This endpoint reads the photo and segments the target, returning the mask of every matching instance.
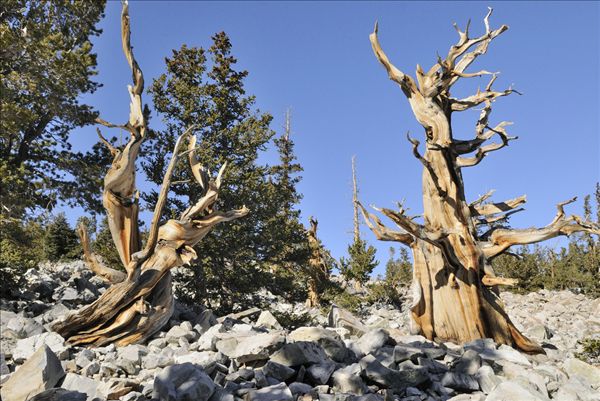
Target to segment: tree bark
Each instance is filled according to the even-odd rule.
[[[527,353],[544,353],[542,348],[519,332],[505,312],[497,286],[514,284],[515,280],[495,277],[489,261],[513,245],[537,242],[554,236],[583,231],[599,234],[600,228],[575,216],[565,217],[560,203],[559,214],[549,226],[540,229],[510,230],[491,226],[483,236],[479,234],[475,226],[501,220],[526,200],[522,197],[500,203],[483,204],[488,194],[469,205],[465,199],[462,168],[477,165],[489,153],[507,146],[509,141],[517,138],[507,135],[505,128],[509,123],[503,122],[492,128],[488,123],[492,102],[497,98],[518,92],[511,88],[500,92],[491,89],[497,75],[492,74],[492,78],[486,89],[464,99],[455,99],[450,96],[450,89],[458,79],[491,74],[487,71],[464,73],[465,69],[480,55],[485,53],[492,40],[509,28],[504,25],[493,31],[489,25],[490,10],[484,20],[486,31],[482,36],[472,39],[468,37],[468,28],[463,32],[458,29],[459,42],[427,72],[417,65],[416,80],[399,70],[391,63],[379,44],[377,24],[370,38],[375,55],[406,96],[417,120],[425,129],[426,149],[422,156],[419,151],[419,141],[408,137],[413,147],[413,154],[424,166],[422,177],[423,207],[423,225],[406,215],[402,204],[399,211],[378,209],[398,226],[400,230],[392,230],[384,226],[378,218],[361,207],[365,221],[379,239],[400,242],[410,247],[413,255],[413,301],[411,307],[411,315],[419,330],[428,340],[466,342],[481,338],[492,338],[498,343],[512,345]],[[453,137],[451,122],[452,113],[469,109],[481,104],[485,105],[476,124],[476,137],[471,140],[458,140]],[[496,135],[500,137],[501,143],[483,144]],[[460,156],[475,151],[472,157]]]
[[[324,282],[328,280],[329,272],[321,244],[317,236],[318,221],[312,217],[309,218],[310,228],[311,229],[307,230],[308,242],[311,254],[309,260],[308,267],[306,272],[308,289],[307,287],[308,297],[306,301],[306,307],[317,307],[320,303],[321,298],[320,293]]]
[[[216,204],[225,164],[214,179],[207,170],[194,155],[196,139],[192,134],[193,126],[178,138],[164,178],[150,227],[148,240],[142,250],[138,222],[138,194],[135,188],[135,162],[147,129],[146,113],[142,106],[142,96],[144,85],[143,74],[134,57],[130,42],[130,26],[127,2],[124,1],[121,19],[123,49],[133,74],[133,85],[128,87],[131,99],[129,121],[122,125],[113,124],[101,119],[96,122],[108,127],[125,129],[132,135],[123,150],[115,148],[98,132],[100,138],[109,149],[114,158],[111,167],[105,176],[103,202],[108,217],[111,234],[126,273],[103,267],[91,251],[85,227],[81,227],[79,232],[84,250],[84,259],[93,271],[112,284],[95,302],[66,317],[64,321],[59,322],[52,327],[72,344],[100,346],[113,343],[119,346],[142,342],[162,328],[172,315],[174,302],[171,284],[170,269],[189,263],[197,257],[193,247],[218,223],[239,218],[248,213],[247,208],[225,212],[217,211]],[[183,155],[187,155],[192,172],[202,190],[200,199],[182,213],[179,219],[171,219],[161,225],[160,220],[167,197],[173,171]],[[180,153],[181,148],[187,140],[188,150]]]

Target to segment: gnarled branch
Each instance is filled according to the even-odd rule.
[[[108,283],[113,284],[121,282],[126,279],[126,274],[124,272],[113,269],[106,266],[99,260],[96,255],[92,253],[88,233],[87,228],[84,222],[82,222],[77,226],[77,231],[83,251],[83,259],[92,272]]]
[[[504,126],[508,125],[508,122],[504,122],[490,130],[489,138],[495,133],[499,135],[503,143],[493,143],[479,147],[478,148],[476,154],[472,157],[457,157],[455,163],[457,167],[467,167],[476,165],[489,153],[503,148],[509,145],[509,141],[518,139],[518,137],[508,136],[504,128]],[[482,134],[482,138],[488,138],[487,134]]]
[[[370,34],[369,38],[374,52],[378,60],[385,68],[388,73],[389,78],[400,85],[401,88],[407,97],[410,97],[412,94],[418,92],[415,83],[412,78],[404,73],[391,63],[389,59],[381,47],[378,38],[378,24],[376,21],[373,33]]]
[[[522,195],[522,196],[502,202],[492,203],[477,205],[472,204],[470,208],[473,216],[482,216],[494,214],[501,213],[514,209],[527,201],[526,195]]]
[[[394,231],[385,226],[377,216],[368,212],[360,202],[357,202],[365,222],[374,234],[378,240],[399,242],[409,246],[414,240],[413,236],[404,230],[400,231]]]
[[[542,228],[520,229],[506,229],[500,228],[492,230],[488,237],[488,241],[481,244],[483,248],[484,254],[487,258],[492,258],[502,253],[510,247],[516,245],[525,245],[539,242],[562,235],[567,236],[577,232],[586,232],[592,234],[600,235],[600,226],[594,223],[584,221],[577,215],[566,216],[564,212],[564,206],[575,201],[576,197],[567,201],[559,203],[557,206],[558,213],[550,224]]]

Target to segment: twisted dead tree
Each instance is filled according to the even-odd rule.
[[[239,218],[249,213],[247,208],[224,212],[217,210],[216,204],[225,164],[214,179],[207,168],[200,164],[195,154],[196,138],[191,127],[178,138],[165,174],[152,219],[146,244],[142,247],[138,225],[139,195],[135,188],[135,161],[147,131],[147,110],[143,109],[142,96],[144,85],[143,74],[134,57],[130,41],[130,22],[127,2],[123,2],[121,19],[122,43],[125,55],[133,74],[133,84],[127,87],[131,99],[129,119],[125,124],[113,124],[98,118],[97,123],[110,128],[119,128],[130,132],[130,139],[123,149],[117,149],[98,132],[101,141],[107,146],[114,158],[104,181],[103,204],[106,210],[111,234],[125,271],[121,272],[104,266],[91,251],[85,227],[80,227],[79,232],[84,250],[84,259],[93,272],[112,284],[95,302],[81,309],[55,325],[53,329],[73,344],[103,345],[113,343],[120,346],[143,341],[160,329],[169,319],[173,311],[173,300],[170,269],[189,263],[197,257],[193,247],[218,223]],[[186,155],[195,180],[202,189],[199,200],[184,211],[178,219],[171,219],[161,225],[160,218],[167,199],[172,174],[178,162]],[[187,150],[181,150],[187,141]]]
[[[308,278],[308,297],[306,301],[306,307],[317,307],[320,303],[320,289],[329,278],[330,273],[327,261],[328,257],[324,250],[322,245],[317,236],[318,221],[315,218],[309,217],[310,227],[307,231],[308,242],[310,253],[308,267],[306,270],[306,274]]]
[[[465,342],[481,338],[492,338],[498,343],[507,344],[529,353],[544,353],[542,348],[519,332],[510,320],[498,295],[498,285],[512,285],[516,280],[496,277],[490,265],[493,258],[509,250],[510,246],[530,244],[558,236],[581,232],[600,234],[600,227],[573,215],[567,216],[562,208],[576,199],[559,203],[557,216],[545,227],[520,230],[503,228],[495,224],[516,212],[525,201],[525,196],[498,203],[485,203],[491,192],[470,204],[465,199],[462,169],[475,166],[491,153],[505,147],[516,138],[508,135],[506,128],[510,123],[502,122],[494,126],[489,123],[492,104],[497,99],[517,92],[511,88],[499,91],[491,88],[497,76],[487,71],[465,72],[479,55],[485,54],[491,42],[509,28],[505,25],[492,30],[489,23],[491,8],[484,19],[485,33],[477,38],[469,37],[469,24],[463,32],[455,25],[459,39],[444,58],[439,57],[436,63],[426,71],[416,65],[416,80],[394,66],[379,44],[377,24],[370,38],[375,56],[385,68],[390,79],[398,84],[408,101],[417,120],[425,129],[425,152],[421,155],[418,140],[408,137],[415,157],[422,163],[423,223],[418,223],[415,217],[408,216],[403,206],[399,204],[399,210],[376,209],[395,223],[399,229],[391,229],[385,226],[376,215],[370,213],[360,204],[365,221],[379,240],[399,242],[411,248],[414,260],[412,317],[421,334],[431,340]],[[466,140],[455,139],[450,120],[453,113],[472,109],[481,105],[482,109],[476,124],[474,138]],[[491,79],[484,90],[462,99],[451,97],[451,87],[461,78],[477,77],[491,74]],[[496,136],[501,140],[496,143],[487,142]],[[477,228],[485,228],[482,235]]]

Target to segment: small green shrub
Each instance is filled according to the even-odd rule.
[[[592,364],[600,364],[600,339],[586,338],[577,342],[582,345],[583,349],[581,353],[576,353],[575,357],[587,363]]]
[[[271,310],[271,312],[277,320],[284,328],[289,330],[293,330],[299,327],[309,326],[313,326],[316,324],[312,316],[308,313],[278,312],[280,311]]]

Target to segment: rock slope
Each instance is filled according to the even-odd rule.
[[[20,301],[1,301],[0,313],[2,335],[0,362],[0,392],[4,401],[47,400],[127,400],[272,401],[302,400],[354,401],[399,400],[506,401],[525,400],[600,401],[600,369],[575,358],[581,338],[600,337],[600,299],[593,300],[567,292],[542,291],[525,295],[503,294],[509,313],[524,332],[544,344],[547,355],[529,356],[487,339],[460,345],[450,343],[436,344],[418,335],[410,335],[407,312],[387,305],[367,305],[356,315],[334,306],[325,317],[316,309],[308,310],[302,305],[288,304],[268,294],[273,311],[309,315],[315,325],[308,327],[284,328],[270,311],[257,308],[218,318],[209,310],[192,311],[180,306],[167,326],[146,344],[118,348],[111,346],[89,349],[69,346],[58,334],[49,331],[49,324],[82,305],[90,302],[105,290],[102,283],[91,275],[80,261],[66,264],[46,265],[26,273],[27,284]]]

